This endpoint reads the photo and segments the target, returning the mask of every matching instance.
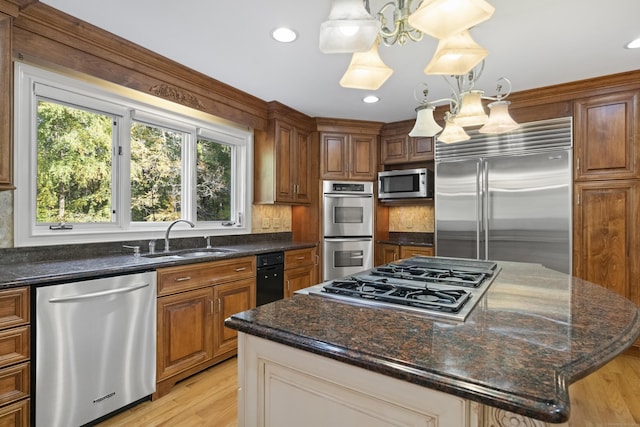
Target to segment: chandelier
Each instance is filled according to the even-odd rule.
[[[370,11],[369,0],[333,0],[328,20],[321,24],[319,41],[320,49],[323,53],[353,53],[352,60],[340,83],[344,87],[361,89],[376,90],[394,73],[380,58],[377,50],[380,43],[390,47],[395,44],[403,45],[408,41],[420,41],[427,34],[439,39],[438,47],[431,61],[424,70],[428,74],[457,75],[467,73],[489,53],[471,38],[468,29],[490,18],[494,11],[493,7],[484,0],[394,0],[387,3],[373,16]],[[418,7],[412,11],[412,3],[417,3]],[[392,22],[387,17],[390,13],[393,17]]]
[[[393,0],[387,3],[373,16],[370,10],[369,0],[333,0],[328,20],[321,24],[319,43],[322,53],[352,53],[352,59],[340,82],[343,87],[368,90],[378,90],[394,71],[384,63],[377,52],[380,43],[389,46],[396,44],[402,46],[408,41],[420,41],[425,34],[439,39],[436,51],[424,70],[425,74],[443,75],[452,90],[452,97],[427,103],[428,88],[423,89],[415,125],[409,136],[434,136],[443,129],[433,119],[434,104],[444,101],[450,101],[450,110],[445,116],[446,127],[438,139],[444,142],[454,142],[470,139],[462,127],[483,125],[479,132],[490,133],[502,133],[519,127],[508,114],[509,102],[504,100],[511,91],[511,84],[506,78],[499,79],[509,84],[506,92],[500,83],[495,97],[484,96],[484,91],[473,89],[484,67],[484,59],[489,53],[473,40],[468,30],[491,17],[495,9],[484,0]],[[490,117],[484,113],[482,98],[496,101],[488,105]],[[392,22],[386,17],[392,12]],[[455,79],[455,85],[446,79]],[[418,7],[412,8],[414,2]]]
[[[510,102],[504,99],[510,94],[512,88],[511,83],[507,78],[502,77],[497,81],[496,96],[485,96],[484,91],[475,89],[474,85],[481,75],[484,68],[484,60],[467,74],[452,76],[444,79],[449,85],[452,91],[452,97],[435,100],[431,102],[427,101],[428,91],[428,85],[422,84],[420,97],[414,95],[420,104],[416,109],[417,117],[414,127],[408,135],[412,137],[432,137],[442,131],[437,140],[447,143],[461,142],[470,139],[463,127],[482,126],[478,129],[478,133],[493,134],[499,134],[511,131],[519,128],[519,124],[513,120],[509,114],[508,109]],[[445,126],[444,130],[434,119],[433,115],[435,104],[448,101],[450,105],[450,111],[445,113]],[[482,99],[495,101],[488,104],[490,115],[486,114],[482,103]]]

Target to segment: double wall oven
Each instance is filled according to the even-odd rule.
[[[373,267],[373,218],[374,198],[372,182],[353,182],[323,181],[323,280],[329,280],[339,278],[360,272]]]

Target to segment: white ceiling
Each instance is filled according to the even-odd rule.
[[[247,0],[134,0],[42,0],[47,4],[264,100],[277,100],[312,117],[336,117],[390,122],[414,117],[414,90],[423,81],[430,85],[430,99],[446,97],[450,91],[441,76],[425,76],[423,70],[436,49],[436,40],[427,36],[419,43],[411,42],[404,46],[380,47],[380,56],[395,72],[376,94],[381,100],[376,104],[364,104],[360,101],[369,91],[341,88],[338,83],[350,60],[350,54],[323,55],[318,48],[319,26],[328,16],[332,0]],[[517,91],[632,70],[640,69],[640,49],[624,49],[623,45],[640,35],[640,0],[488,0],[496,9],[492,18],[470,30],[474,39],[489,51],[484,72],[477,86],[491,96],[495,93],[496,79],[503,76],[508,77]],[[271,30],[279,26],[293,27],[299,36],[295,43],[279,44],[270,37]],[[386,1],[370,0],[372,11],[377,11]]]

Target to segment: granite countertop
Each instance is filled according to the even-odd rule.
[[[315,295],[299,295],[234,315],[225,324],[234,329],[417,384],[547,422],[558,423],[566,421],[570,414],[569,385],[597,369],[630,346],[640,334],[640,310],[629,301],[597,285],[533,264],[500,262],[501,271],[465,322],[450,321],[404,311],[351,304]]]
[[[379,243],[401,245],[421,246],[430,247],[434,246],[434,233],[412,232],[390,232],[387,239],[380,239],[376,241]]]
[[[95,256],[79,259],[39,260],[32,260],[16,261],[10,264],[0,265],[0,289],[31,285],[52,284],[111,275],[132,273],[153,270],[163,267],[228,259],[276,251],[281,251],[313,247],[317,243],[289,241],[269,241],[229,245],[223,247],[232,251],[221,255],[203,256],[178,259],[135,257],[131,255],[115,255]]]

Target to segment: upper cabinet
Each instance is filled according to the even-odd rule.
[[[312,161],[311,119],[277,102],[270,102],[269,107],[269,120],[267,132],[256,131],[254,151],[254,203],[260,203],[311,204],[310,190],[311,186],[312,168],[318,165]]]
[[[399,122],[390,124],[383,127],[381,135],[380,154],[380,164],[387,165],[429,161],[433,161],[434,157],[434,138],[430,137],[419,137],[415,138],[407,136],[414,124],[414,120]]]
[[[317,119],[318,130],[320,131],[320,144],[321,148],[320,163],[320,171],[321,179],[342,180],[352,180],[371,181],[376,179],[377,169],[377,146],[378,136],[381,123],[350,120],[326,119]]]
[[[574,139],[575,153],[575,177],[577,181],[592,180],[617,179],[627,179],[640,178],[640,150],[636,127],[640,121],[638,105],[639,91],[629,91],[589,97],[575,101],[575,135]]]
[[[9,125],[12,123],[11,106],[12,100],[11,96],[12,90],[12,60],[11,56],[12,46],[12,32],[11,27],[12,21],[12,17],[0,12],[0,122],[4,125],[0,127],[0,190],[13,189],[12,162],[12,127]]]

